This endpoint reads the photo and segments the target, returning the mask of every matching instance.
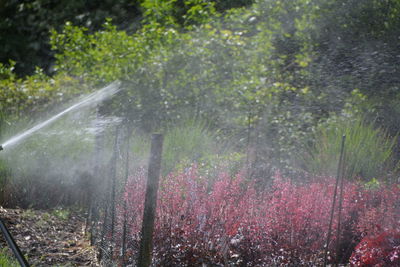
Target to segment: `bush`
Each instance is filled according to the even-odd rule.
[[[193,165],[178,173],[173,173],[163,179],[160,188],[154,239],[154,263],[158,266],[193,266],[203,263],[217,265],[227,264],[245,266],[254,266],[323,264],[323,250],[328,230],[329,218],[335,181],[331,178],[311,179],[308,183],[296,184],[277,174],[271,189],[260,192],[256,192],[254,183],[247,181],[241,173],[232,176],[222,170],[214,180],[205,175],[200,175],[197,166]],[[380,216],[385,217],[395,216],[391,219],[384,221],[383,229],[399,229],[398,215],[392,213],[400,207],[392,205],[397,202],[398,187],[381,186],[380,189],[371,190],[359,183],[349,181],[345,183],[342,216],[342,233],[340,247],[340,255],[335,255],[337,216],[335,212],[333,236],[330,246],[332,253],[331,260],[343,258],[347,261],[352,250],[363,236],[370,233],[368,227],[377,224],[377,218],[368,215],[377,209],[381,211]],[[131,254],[135,255],[139,244],[145,185],[143,170],[130,178],[125,190],[124,197],[128,204],[128,218],[133,218],[129,223],[129,249]],[[121,222],[122,212],[118,214]]]
[[[400,266],[400,234],[397,232],[384,232],[377,236],[367,236],[358,244],[353,253],[350,260],[351,266]]]
[[[208,128],[205,123],[197,121],[194,119],[186,119],[177,126],[167,129],[164,142],[164,151],[163,155],[164,171],[165,174],[172,172],[176,166],[178,164],[189,160],[191,162],[196,161],[213,153],[212,152],[217,150],[217,144],[215,135]]]
[[[304,163],[306,170],[312,173],[320,175],[335,175],[339,158],[342,135],[346,135],[345,152],[346,150],[345,163],[346,168],[344,176],[349,179],[360,179],[368,181],[374,178],[378,179],[388,175],[388,173],[396,169],[396,165],[393,158],[393,152],[396,139],[390,137],[381,129],[376,129],[372,123],[367,123],[363,118],[342,118],[340,119],[334,119],[325,124],[321,125],[316,137],[315,145],[310,149],[305,157]]]

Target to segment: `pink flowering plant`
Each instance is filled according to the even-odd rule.
[[[172,173],[162,179],[159,190],[156,223],[154,233],[153,261],[158,266],[198,266],[203,263],[215,266],[257,266],[321,264],[329,225],[329,219],[335,182],[333,178],[327,177],[310,178],[307,182],[295,182],[276,173],[272,186],[266,189],[258,189],[253,181],[247,180],[242,172],[232,176],[222,170],[214,177],[207,177],[195,164],[181,171]],[[332,237],[329,248],[331,260],[347,261],[357,244],[366,236],[378,235],[386,231],[399,231],[399,215],[398,186],[382,186],[376,189],[367,189],[362,183],[347,181],[344,186],[341,222],[340,251],[336,256],[338,213],[334,214]],[[128,221],[128,250],[133,261],[138,250],[145,189],[145,171],[138,171],[135,175],[131,176],[126,186],[122,199],[128,203],[127,215]],[[123,210],[119,208],[119,225],[123,222]]]

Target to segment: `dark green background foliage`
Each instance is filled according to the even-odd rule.
[[[92,31],[98,30],[103,23],[106,17],[112,18],[121,28],[128,29],[136,29],[135,21],[139,19],[141,15],[137,1],[74,1],[34,0],[26,1],[9,0],[0,2],[0,49],[2,52],[0,58],[0,62],[8,63],[9,58],[17,62],[16,70],[20,75],[31,74],[36,66],[43,68],[50,73],[53,53],[50,48],[49,41],[49,33],[50,29],[61,29],[65,21],[70,21],[74,24],[87,27]]]
[[[92,32],[99,30],[107,17],[111,18],[118,28],[132,32],[136,31],[142,23],[143,13],[153,12],[144,8],[146,4],[152,6],[152,10],[160,9],[154,1],[132,0],[95,0],[91,1],[71,0],[26,0],[22,1],[16,0],[0,0],[0,7],[0,58],[0,62],[5,64],[11,59],[17,62],[16,71],[19,75],[31,74],[38,65],[48,73],[52,73],[53,53],[49,44],[49,33],[51,29],[61,30],[66,21],[70,21],[72,24],[86,27]],[[183,18],[189,8],[197,3],[214,4],[216,9],[221,12],[231,8],[249,5],[253,1],[245,0],[221,1],[181,1],[160,1],[171,7],[171,11],[159,10],[161,17],[173,16],[176,21],[182,24],[186,23]]]

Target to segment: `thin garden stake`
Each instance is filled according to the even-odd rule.
[[[111,219],[111,226],[110,224],[111,230],[111,244],[114,239],[114,235],[115,205],[115,197],[116,169],[117,147],[119,128],[117,127],[116,129],[114,147],[113,155],[110,162],[110,177],[108,185],[109,189],[111,186],[111,191],[109,196],[105,198],[106,206],[103,221],[102,230],[100,238],[100,242],[99,259],[101,260],[103,255],[103,251],[105,251],[105,238],[107,231],[107,224],[110,215]],[[111,252],[110,250],[110,255],[112,255],[112,246],[110,246]],[[110,202],[108,202],[108,197],[110,198]]]
[[[123,217],[124,215],[123,222],[122,245],[122,266],[125,267],[126,265],[126,258],[125,260],[126,254],[126,247],[127,217],[127,199],[124,199],[123,206]],[[129,160],[130,140],[130,129],[128,125],[127,130],[126,152],[125,171],[125,175],[124,188],[126,188],[129,174]]]
[[[144,210],[141,234],[141,239],[139,255],[138,262],[138,267],[149,267],[151,263],[151,255],[153,244],[153,234],[155,217],[157,200],[157,194],[159,185],[159,181],[161,168],[162,148],[163,142],[163,135],[159,134],[153,134],[152,137],[151,150],[148,171],[148,177],[147,182],[145,199],[144,206]]]
[[[14,255],[18,261],[21,267],[28,267],[30,266],[28,262],[26,260],[23,254],[16,243],[11,234],[8,230],[6,226],[2,220],[0,218],[0,229],[3,234],[6,241],[9,246],[14,254]]]
[[[119,127],[117,126],[115,134],[114,148],[113,155],[111,163],[111,170],[110,168],[111,174],[112,187],[111,190],[111,241],[112,245],[110,246],[111,250],[111,254],[112,256],[112,251],[115,233],[115,203],[116,183],[116,176],[118,148],[118,143]]]
[[[89,205],[88,216],[88,223],[90,234],[90,243],[92,246],[95,245],[98,233],[98,222],[100,218],[99,209],[99,202],[98,193],[100,193],[100,189],[99,184],[100,180],[104,177],[101,174],[100,165],[103,163],[102,150],[104,142],[104,132],[100,131],[96,133],[95,140],[93,162],[94,160],[93,166],[94,166],[92,179],[91,184],[89,200],[90,201]],[[98,120],[101,116],[100,113],[100,109],[98,106],[96,115]]]
[[[339,257],[340,249],[341,227],[341,215],[343,199],[344,178],[345,170],[346,154],[344,149],[343,159],[342,166],[340,181],[340,191],[339,198],[338,217],[338,222],[337,235],[336,248],[337,262],[339,265],[340,259]]]
[[[114,230],[115,210],[115,199],[116,179],[116,166],[117,162],[118,146],[118,138],[119,130],[118,128],[116,129],[113,155],[111,163],[111,176],[112,182],[111,195],[111,206],[112,204],[111,213],[111,232],[112,240],[114,237]]]
[[[333,219],[335,207],[336,202],[337,190],[338,185],[341,172],[343,158],[345,141],[346,137],[344,134],[342,137],[339,161],[337,171],[336,180],[333,198],[330,216],[330,219],[328,231],[327,238],[325,246],[324,262],[324,266],[326,267],[327,265],[327,260],[329,248],[329,245],[331,236]]]
[[[251,178],[250,173],[250,168],[251,170],[250,163],[250,149],[251,131],[251,113],[249,110],[248,117],[248,121],[247,134],[247,138],[246,151],[247,149],[246,158],[246,174],[249,179]]]

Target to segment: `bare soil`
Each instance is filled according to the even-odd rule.
[[[68,212],[59,214],[53,211],[24,210],[18,209],[5,209],[0,206],[0,216],[13,236],[16,242],[32,266],[98,266],[96,259],[96,252],[94,248],[90,246],[88,239],[85,235],[85,219],[83,215],[78,212]],[[0,247],[7,246],[2,235],[0,235]]]

